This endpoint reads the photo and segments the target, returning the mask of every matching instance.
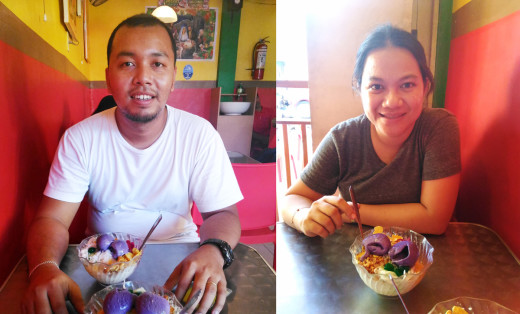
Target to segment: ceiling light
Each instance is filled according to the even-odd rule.
[[[156,8],[152,13],[152,15],[156,17],[165,23],[173,23],[177,21],[177,15],[173,9],[169,6],[164,5]]]

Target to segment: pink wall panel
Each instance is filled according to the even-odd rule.
[[[204,118],[208,120],[210,119],[210,108],[211,92],[211,88],[198,88],[194,89],[177,89],[173,91],[170,95],[168,100],[168,104],[176,108],[195,114]]]
[[[462,179],[456,211],[458,220],[475,222],[491,227],[507,242],[516,255],[520,257],[520,238],[517,231],[520,224],[520,168],[518,164],[520,159],[520,11],[452,40],[451,45],[445,107],[457,115],[461,131]]]
[[[87,113],[85,107],[88,91],[86,87],[55,70],[25,55],[0,41],[0,113],[4,120],[0,127],[0,143],[2,150],[0,157],[0,164],[2,176],[0,182],[0,202],[1,206],[0,225],[0,252],[10,252],[0,260],[0,283],[4,280],[24,252],[25,231],[40,201],[46,183],[48,172],[59,138],[66,128],[85,117]]]

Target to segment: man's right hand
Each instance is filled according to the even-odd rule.
[[[67,275],[52,264],[47,264],[39,267],[31,274],[30,283],[22,303],[22,313],[68,313],[66,306],[66,299],[70,300],[75,308],[79,313],[83,313],[84,309],[84,303],[79,286]]]

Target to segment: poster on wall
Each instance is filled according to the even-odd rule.
[[[159,6],[163,5],[167,5],[172,7],[183,8],[190,8],[205,9],[209,9],[209,0],[159,0],[158,3]]]
[[[170,25],[173,36],[176,41],[177,49],[177,61],[185,60],[196,61],[214,61],[215,41],[217,34],[217,8],[209,8],[206,0],[195,0],[187,1],[177,0],[175,1],[165,1],[167,5],[171,6],[175,11],[177,15],[177,22]],[[146,13],[151,14],[156,7],[146,7]],[[162,5],[160,0],[159,5]]]

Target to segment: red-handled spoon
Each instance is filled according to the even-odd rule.
[[[356,218],[360,232],[360,237],[363,238],[363,231],[360,216],[359,210],[359,206],[355,199],[353,187],[349,185],[349,189],[350,197],[352,201],[354,209],[356,216]]]

